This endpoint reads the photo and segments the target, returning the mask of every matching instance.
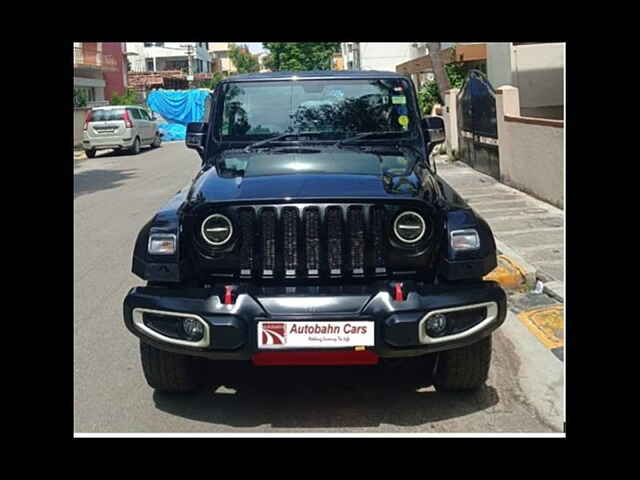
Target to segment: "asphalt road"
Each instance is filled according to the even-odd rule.
[[[144,150],[136,156],[108,153],[77,163],[74,172],[74,429],[76,433],[120,432],[173,432],[251,433],[256,432],[405,433],[456,432],[556,432],[561,429],[557,398],[549,396],[550,384],[557,388],[562,365],[527,332],[512,314],[494,336],[493,361],[487,388],[474,394],[442,394],[435,391],[418,363],[366,367],[332,368],[274,367],[261,369],[239,365],[223,365],[207,389],[194,395],[156,394],[145,382],[139,361],[138,340],[125,329],[122,318],[122,301],[130,287],[143,284],[131,271],[131,255],[137,232],[161,205],[195,176],[200,164],[200,157],[181,143],[169,143],[156,150]]]

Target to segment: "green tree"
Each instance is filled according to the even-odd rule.
[[[270,42],[263,43],[263,47],[271,52],[265,60],[265,67],[273,71],[291,70],[295,71],[314,70],[331,70],[331,61],[333,54],[340,51],[340,42],[307,42],[289,43]]]
[[[87,96],[84,90],[80,89],[74,88],[73,95],[73,99],[74,107],[82,107],[86,106],[87,102]]]
[[[258,72],[260,68],[259,62],[257,56],[250,54],[247,45],[240,46],[232,43],[229,47],[230,49],[229,56],[239,73],[247,73]]]
[[[208,86],[211,90],[215,89],[218,83],[224,79],[224,75],[220,72],[214,72]]]
[[[138,94],[134,89],[128,88],[122,96],[116,93],[113,94],[110,100],[110,105],[138,105],[142,104],[142,103]]]

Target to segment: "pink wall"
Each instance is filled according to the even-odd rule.
[[[122,43],[118,42],[119,43],[102,43],[102,53],[105,55],[110,55],[117,61],[117,70],[112,72],[107,70],[103,72],[105,82],[104,99],[109,101],[114,93],[121,95],[124,93],[126,85],[126,66],[123,53]]]

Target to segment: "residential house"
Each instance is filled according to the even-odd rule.
[[[468,68],[478,69],[486,73],[486,44],[482,43],[443,43],[441,45],[441,55],[445,63],[458,62],[465,63]],[[419,88],[425,83],[435,80],[431,58],[425,44],[423,43],[425,47],[424,54],[396,66],[394,71],[411,76],[417,88]]]
[[[74,42],[74,89],[81,90],[84,94],[89,106],[103,105],[107,104],[113,93],[122,94],[127,85],[126,70],[124,66],[125,60],[122,43],[82,42]]]
[[[209,42],[208,45],[209,45],[208,49],[213,68],[212,72],[220,72],[227,76],[236,73],[237,69],[233,63],[229,55],[230,51],[230,43],[226,42],[219,43]]]
[[[123,94],[128,82],[125,64],[124,45],[120,43],[82,42],[74,42],[74,74],[73,78],[74,90],[82,91],[87,102],[86,106],[74,106],[74,144],[77,148],[81,143],[84,122],[89,109],[94,106],[107,105],[114,94]]]
[[[396,66],[400,64],[420,56],[425,55],[426,51],[424,43],[412,43],[406,42],[402,43],[384,42],[347,42],[341,44],[341,52],[346,70],[367,70],[396,71]]]
[[[507,85],[518,88],[520,112],[524,117],[534,117],[560,120],[564,118],[564,42],[502,42],[500,43],[487,43],[487,73],[490,83],[496,88]]]
[[[157,42],[127,42],[126,47],[129,60],[129,71],[138,73],[143,72],[180,71],[186,75],[212,72],[212,64],[209,54],[209,42],[177,42],[173,43]]]

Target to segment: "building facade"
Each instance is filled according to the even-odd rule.
[[[186,75],[191,75],[212,72],[212,63],[209,54],[209,42],[126,42],[126,49],[129,62],[129,71],[140,72],[179,71]]]
[[[403,63],[426,54],[426,47],[424,43],[394,42],[347,42],[341,44],[341,51],[343,59],[343,65],[346,70],[375,70],[396,72],[396,66]]]
[[[213,71],[222,73],[226,76],[236,73],[237,69],[233,63],[229,55],[230,51],[230,43],[226,42],[209,42],[208,52],[213,66]]]
[[[126,61],[123,43],[81,42],[74,42],[74,89],[82,93],[89,106],[107,105],[113,94],[123,94],[127,86]]]
[[[565,44],[560,42],[548,43],[524,42],[517,43],[501,42],[499,43],[487,43],[487,75],[494,88],[508,85],[518,88],[520,112],[522,116],[545,118],[560,120],[564,118],[564,50]]]

